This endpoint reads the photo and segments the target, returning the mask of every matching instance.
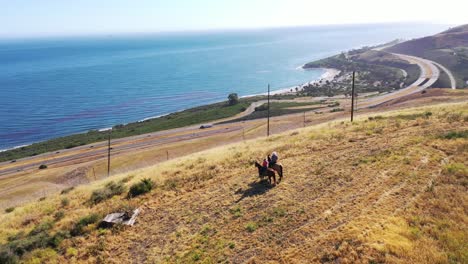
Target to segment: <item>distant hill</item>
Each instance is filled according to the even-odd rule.
[[[435,61],[443,65],[453,72],[457,80],[457,87],[467,87],[468,75],[468,24],[448,29],[445,31],[432,36],[415,39],[400,43],[385,49],[385,51],[411,55],[422,57]]]

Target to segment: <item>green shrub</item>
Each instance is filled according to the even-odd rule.
[[[64,239],[70,238],[70,233],[67,231],[59,231],[53,235],[50,239],[49,241],[49,245],[55,248],[57,248]]]
[[[16,255],[21,256],[26,253],[38,248],[44,248],[48,246],[50,242],[50,237],[48,233],[46,232],[41,232],[34,235],[29,235],[25,237],[19,237],[15,240],[9,242],[8,245],[11,251],[15,253]]]
[[[65,255],[68,257],[73,257],[77,255],[78,254],[78,250],[75,248],[73,247],[69,247],[71,248],[67,248],[66,251]]]
[[[61,206],[64,207],[68,206],[70,202],[68,198],[62,198],[61,201]]]
[[[451,131],[447,133],[440,136],[440,138],[447,139],[467,138],[468,138],[468,130],[463,130],[465,131]]]
[[[62,210],[57,211],[54,215],[54,220],[57,221],[61,219],[65,216],[65,212]]]
[[[151,191],[154,186],[154,182],[151,179],[147,178],[145,179],[143,179],[139,182],[132,185],[128,193],[128,197],[131,198]]]
[[[35,226],[30,232],[28,236],[32,236],[37,235],[44,232],[49,230],[53,227],[53,223],[50,221],[45,221]]]
[[[287,213],[285,209],[280,207],[276,207],[278,208],[275,208],[273,212],[275,215],[275,216],[279,217],[283,217],[286,216]]]
[[[46,166],[48,165],[43,164],[42,163],[39,167],[40,170],[45,169],[49,168]]]
[[[98,222],[98,221],[100,217],[98,214],[93,214],[89,215],[80,219],[74,226],[70,232],[70,235],[73,236],[78,236],[82,235],[86,233],[84,228],[89,225]]]
[[[24,263],[57,263],[58,254],[57,253],[54,249],[48,248],[44,248],[46,249],[36,249],[31,252],[30,252],[23,258],[21,262]]]
[[[116,195],[119,195],[125,192],[126,188],[123,182],[116,183],[112,181],[111,180],[104,188],[93,191],[88,201],[90,204],[94,205],[111,198]]]
[[[466,177],[468,174],[468,168],[462,163],[451,163],[446,165],[445,165],[443,169],[443,172],[448,175],[453,175],[461,177]]]
[[[253,222],[248,222],[250,223],[247,223],[245,227],[247,231],[251,233],[255,231],[258,227],[258,225],[257,224]]]
[[[17,256],[9,249],[0,249],[0,263],[5,264],[14,264],[19,263],[19,260]]]
[[[8,207],[10,208],[6,208],[5,211],[7,213],[13,212],[15,209],[15,207]]]
[[[242,215],[242,210],[240,206],[236,206],[234,207],[229,210],[234,217],[238,218],[242,216],[243,214]]]

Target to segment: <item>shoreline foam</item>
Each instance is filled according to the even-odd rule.
[[[326,70],[325,71],[319,78],[312,81],[287,88],[284,88],[276,90],[270,91],[270,95],[292,94],[296,93],[295,88],[298,87],[298,91],[299,91],[303,90],[304,86],[305,86],[323,81],[332,81],[336,75],[338,75],[341,71],[337,69],[333,68],[315,68],[318,69]],[[269,93],[259,93],[261,94],[256,94],[241,96],[241,98],[245,98],[257,96],[262,95],[266,95]],[[304,69],[302,65],[296,69],[310,70],[308,69]],[[291,89],[293,90],[291,93]]]

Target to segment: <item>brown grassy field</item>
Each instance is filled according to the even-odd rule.
[[[223,146],[141,169],[116,175],[111,178],[75,188],[67,193],[54,195],[0,215],[0,261],[19,259],[26,263],[315,263],[468,263],[468,240],[467,153],[468,108],[465,102],[386,112],[360,116],[355,123],[336,121],[287,132],[266,138]],[[285,178],[275,187],[257,179],[257,172],[251,162],[264,156],[274,150],[278,151],[285,170]],[[142,211],[134,227],[98,228],[98,220],[109,212],[139,207]],[[150,192],[128,200],[127,193],[129,187],[144,178],[153,179],[155,186]],[[125,189],[95,204],[90,202],[93,192],[103,192],[111,181]]]

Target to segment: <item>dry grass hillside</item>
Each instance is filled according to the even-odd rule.
[[[362,117],[353,123],[338,121],[285,133],[267,138],[235,144],[202,152],[77,188],[0,215],[0,262],[51,263],[322,263],[468,263],[468,191],[468,108],[465,102],[402,110]],[[262,157],[274,150],[278,151],[285,170],[285,179],[274,188],[259,180],[251,161]],[[134,227],[98,228],[98,220],[108,212],[140,207],[142,211]],[[145,178],[152,180],[155,185],[150,192],[131,198],[126,198],[129,187]]]

